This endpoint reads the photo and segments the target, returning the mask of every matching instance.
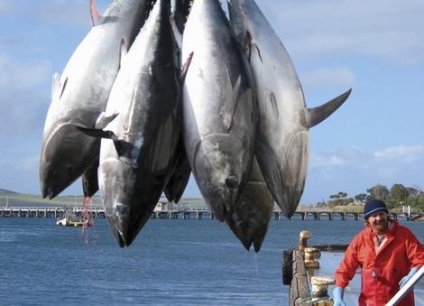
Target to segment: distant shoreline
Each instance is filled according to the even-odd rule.
[[[4,189],[0,189],[0,207],[11,206],[17,207],[21,206],[30,207],[62,207],[66,206],[68,207],[83,206],[84,200],[84,195],[77,195],[58,196],[52,199],[44,198],[40,195],[24,194],[13,192],[4,192]],[[173,205],[191,205],[206,206],[205,201],[201,198],[182,198],[178,204]],[[95,195],[91,198],[93,207],[102,207],[100,195]],[[158,202],[169,203],[165,197],[161,197]]]

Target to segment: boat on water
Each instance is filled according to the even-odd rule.
[[[58,225],[63,226],[82,227],[82,226],[86,227],[90,227],[94,225],[94,223],[92,219],[90,219],[84,218],[86,219],[79,218],[75,215],[67,214],[62,218],[57,220],[56,223]]]

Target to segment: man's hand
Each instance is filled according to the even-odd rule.
[[[400,280],[399,285],[401,289],[413,276],[418,270],[418,267],[413,267],[415,268],[412,268],[408,274],[409,275],[407,275]]]
[[[333,294],[334,306],[346,306],[346,305],[343,301],[344,292],[344,288],[340,287],[335,287],[333,290]]]

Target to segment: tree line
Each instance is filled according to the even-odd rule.
[[[317,203],[317,206],[329,206],[331,207],[348,205],[352,203],[363,203],[370,199],[380,199],[385,201],[389,209],[397,208],[401,208],[404,206],[409,206],[413,209],[420,210],[424,210],[424,192],[418,189],[411,187],[406,187],[401,184],[393,184],[390,190],[386,185],[378,184],[366,190],[366,193],[361,193],[350,198],[347,193],[342,191],[332,195],[330,195],[329,200]]]

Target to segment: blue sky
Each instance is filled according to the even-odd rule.
[[[420,0],[376,0],[372,1],[314,0],[262,0],[257,2],[278,34],[293,60],[303,87],[308,107],[317,106],[353,87],[352,94],[346,103],[325,121],[310,130],[310,159],[306,184],[301,204],[316,203],[340,191],[347,192],[349,196],[354,196],[377,184],[382,184],[390,188],[395,182],[419,189],[424,187],[424,119],[424,102],[422,92],[424,81],[424,2]],[[40,194],[38,171],[42,132],[45,118],[50,103],[51,79],[54,72],[61,73],[73,51],[90,29],[91,23],[87,0],[0,0],[0,110],[0,157],[0,187],[23,193]],[[198,197],[201,195],[192,179],[183,197]],[[61,194],[82,195],[79,180]],[[102,13],[111,1],[97,0],[99,9]]]

